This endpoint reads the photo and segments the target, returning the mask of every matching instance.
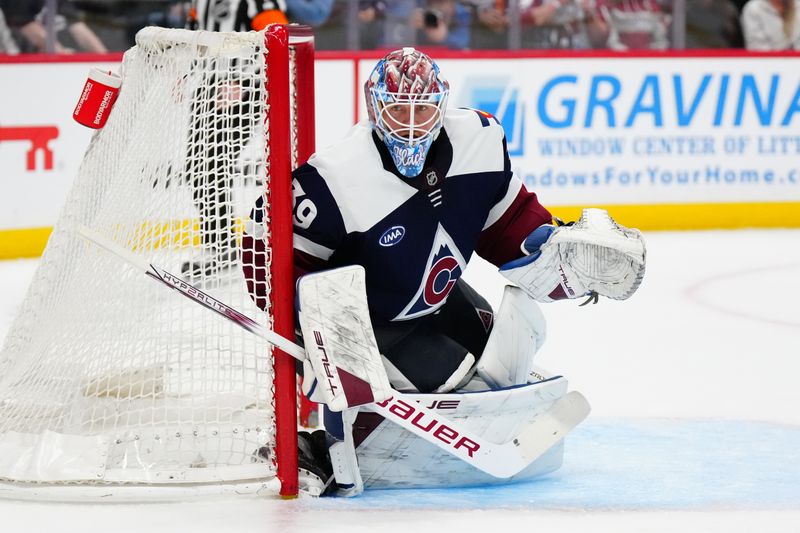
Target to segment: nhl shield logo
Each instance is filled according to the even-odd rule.
[[[438,180],[438,176],[435,170],[430,170],[426,175],[426,179],[427,183],[429,186],[433,186],[437,184]]]
[[[443,305],[449,293],[466,268],[466,262],[452,239],[443,227],[439,224],[433,244],[420,285],[414,296],[401,313],[396,316],[394,320],[406,320],[431,313]]]

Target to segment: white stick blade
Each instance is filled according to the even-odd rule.
[[[573,391],[556,401],[550,409],[535,419],[534,423],[512,440],[523,460],[527,464],[539,457],[560,441],[573,429],[589,415],[591,408],[585,397],[579,391]]]

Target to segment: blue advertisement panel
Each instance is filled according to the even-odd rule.
[[[557,205],[800,201],[800,57],[716,58],[652,57],[648,58],[584,58],[572,59],[520,58],[500,60],[442,60],[440,65],[451,81],[453,105],[478,108],[494,114],[504,126],[515,172],[548,202]]]

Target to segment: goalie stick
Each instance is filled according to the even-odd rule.
[[[471,465],[495,477],[507,479],[522,471],[563,438],[572,429],[587,417],[590,409],[587,401],[578,391],[572,391],[554,402],[550,409],[538,416],[514,438],[503,444],[492,443],[418,403],[411,400],[405,401],[402,393],[393,393],[392,397],[378,402],[363,404],[365,408],[369,409]],[[165,270],[161,269],[141,258],[109,239],[85,227],[79,227],[77,231],[81,236],[136,267],[148,276],[233,322],[301,361],[306,358],[305,349],[259,324],[245,315]]]

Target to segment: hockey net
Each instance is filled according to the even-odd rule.
[[[0,352],[0,495],[63,499],[116,496],[128,499],[228,492],[297,494],[295,389],[294,361],[238,327],[152,281],[120,260],[81,239],[75,230],[84,225],[184,279],[281,334],[292,337],[291,226],[290,166],[309,155],[313,134],[313,90],[313,38],[300,32],[289,41],[286,27],[273,26],[260,33],[215,33],[147,28],[138,33],[135,46],[125,54],[122,67],[123,88],[106,127],[93,137],[25,300]],[[252,205],[266,191],[269,226],[265,264],[270,304],[266,312],[257,308],[249,296],[238,257],[242,229]]]

